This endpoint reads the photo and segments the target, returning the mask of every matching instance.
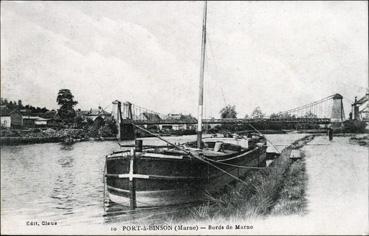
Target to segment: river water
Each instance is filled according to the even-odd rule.
[[[1,233],[32,233],[36,232],[55,233],[74,233],[79,232],[90,233],[90,227],[98,225],[106,227],[111,223],[116,223],[125,219],[116,214],[108,214],[115,206],[104,206],[104,195],[103,174],[105,155],[115,150],[120,150],[117,142],[106,141],[104,142],[82,142],[67,146],[57,143],[38,144],[1,147]],[[266,136],[280,151],[295,140],[304,136],[304,134],[274,134]],[[57,222],[58,227],[47,228],[30,226],[30,221],[43,222]],[[179,137],[166,137],[170,142],[183,142],[195,140],[195,136],[183,136]],[[161,144],[161,141],[154,138],[144,138],[144,144]],[[273,152],[273,147],[268,150]]]

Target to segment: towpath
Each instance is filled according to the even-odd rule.
[[[336,137],[330,142],[327,137],[317,137],[308,145],[303,148],[306,156],[306,165],[308,178],[307,193],[309,218],[314,219],[313,230],[319,232],[332,233],[352,233],[363,234],[368,233],[368,148],[357,145],[349,144],[349,137]]]
[[[330,142],[326,136],[317,136],[307,145],[301,149],[305,152],[306,170],[308,180],[307,184],[306,195],[308,202],[308,213],[304,216],[279,216],[269,217],[264,220],[253,222],[254,226],[253,234],[339,234],[345,235],[349,234],[364,235],[369,235],[368,222],[368,147],[362,146],[349,143],[349,137],[336,137]]]

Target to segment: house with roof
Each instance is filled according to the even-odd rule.
[[[179,121],[181,122],[177,124],[163,125],[159,128],[161,129],[165,129],[180,130],[192,130],[196,129],[196,127],[197,119],[192,116],[193,115],[175,114],[169,114],[164,118],[167,120],[171,121],[171,120],[175,121]]]
[[[23,122],[23,127],[30,128],[42,127],[46,127],[48,125],[48,121],[52,120],[51,119],[43,118],[39,116],[29,115],[24,115],[22,116]]]
[[[159,123],[162,119],[158,114],[154,113],[147,112],[143,112],[140,117],[141,119],[154,122],[158,122]],[[143,126],[148,129],[152,129],[156,130],[160,128],[160,125],[156,124],[147,124]]]
[[[32,113],[26,109],[17,109],[11,110],[5,106],[0,106],[0,110],[1,124],[2,127],[13,128],[21,128],[52,127],[56,127],[60,125],[60,119],[58,119],[58,115],[55,111],[51,111],[44,113]]]
[[[83,120],[90,119],[93,121],[95,121],[96,118],[101,117],[103,119],[108,118],[106,117],[111,117],[111,113],[110,113],[106,111],[100,107],[97,109],[92,109],[85,111],[77,111],[77,115],[81,116]]]
[[[37,114],[27,113],[22,113],[22,112],[18,110],[15,110],[10,113],[11,118],[11,127],[16,128],[36,128],[49,127],[49,122],[54,119],[52,118],[44,118]]]

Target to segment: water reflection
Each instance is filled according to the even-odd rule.
[[[62,155],[58,161],[57,161],[60,166],[63,170],[62,172],[58,174],[54,182],[54,187],[52,192],[50,196],[55,202],[51,204],[64,215],[68,215],[73,214],[73,210],[75,206],[74,192],[76,186],[75,181],[75,172],[73,169],[74,156],[70,155]],[[70,151],[74,149],[70,146],[66,149],[62,145],[62,150],[67,150]]]
[[[180,211],[186,210],[191,206],[195,206],[195,203],[187,204],[170,206],[160,207],[152,207],[136,208],[135,210],[131,210],[127,207],[120,205],[114,203],[109,200],[105,207],[105,214],[103,215],[104,219],[104,223],[108,224],[111,223],[132,223],[130,224],[139,223],[143,223],[144,220],[148,224],[153,222],[158,223],[164,223],[160,217],[166,215]]]

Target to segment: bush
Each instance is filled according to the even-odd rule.
[[[366,127],[366,123],[362,121],[356,120],[347,120],[343,122],[344,126],[344,132],[357,133],[364,133]]]
[[[101,127],[98,132],[101,135],[99,136],[106,137],[112,137],[116,135],[116,133],[111,128],[109,125],[105,125]]]

